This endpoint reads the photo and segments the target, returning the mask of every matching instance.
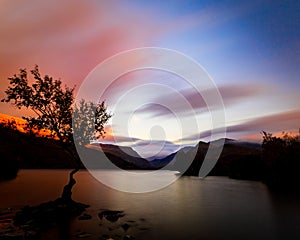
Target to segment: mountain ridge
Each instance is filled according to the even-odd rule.
[[[188,169],[182,174],[187,175],[197,175],[202,164],[209,145],[217,142],[208,143],[200,141],[194,146],[187,146],[183,147],[177,151],[168,155],[163,158],[159,158],[149,161],[141,157],[130,147],[126,147],[108,144],[89,145],[83,149],[84,155],[94,168],[106,168],[107,166],[101,157],[104,156],[99,153],[104,153],[111,163],[120,168],[124,169],[147,170],[163,169],[180,171],[180,169]],[[1,166],[17,167],[21,169],[59,169],[74,168],[75,165],[69,153],[59,146],[57,140],[47,138],[31,136],[17,130],[8,129],[2,126],[0,129],[1,141],[0,139]],[[218,162],[210,174],[242,177],[242,173],[235,173],[240,170],[238,165],[242,163],[249,162],[249,168],[253,170],[248,155],[255,156],[258,160],[261,150],[261,145],[229,139],[225,140],[224,148]],[[195,156],[194,162],[193,160],[190,166],[186,166],[185,159],[189,159],[194,154]],[[77,154],[75,147],[71,149],[72,154]],[[85,168],[82,163],[81,168]],[[4,174],[4,169],[0,174]]]

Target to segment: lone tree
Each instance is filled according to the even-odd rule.
[[[72,176],[78,169],[80,165],[80,161],[78,155],[71,149],[74,149],[74,139],[81,146],[86,145],[92,139],[103,137],[105,133],[104,126],[111,116],[107,111],[104,101],[97,104],[83,100],[79,102],[78,106],[74,104],[74,95],[73,97],[74,88],[62,87],[62,80],[55,80],[51,77],[47,75],[41,76],[37,64],[34,69],[30,71],[35,81],[30,85],[26,69],[20,69],[20,73],[8,78],[9,82],[9,87],[5,90],[6,97],[0,101],[5,102],[9,102],[19,108],[26,108],[30,109],[35,113],[35,117],[23,117],[27,122],[27,128],[32,132],[36,132],[40,130],[46,130],[50,133],[49,137],[57,139],[59,144],[68,152],[75,161],[77,170],[72,172]],[[77,133],[73,139],[74,127]],[[73,123],[72,127],[72,117],[74,109]]]

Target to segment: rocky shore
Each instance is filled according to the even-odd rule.
[[[36,206],[25,206],[20,209],[9,208],[0,210],[0,240],[7,240],[11,239],[16,240],[33,240],[46,239],[51,240],[64,239],[78,239],[82,238],[97,239],[120,239],[127,240],[134,239],[133,233],[142,232],[149,229],[145,226],[145,218],[140,218],[139,220],[131,219],[123,219],[126,215],[125,211],[118,210],[100,209],[97,215],[87,212],[89,205],[77,202],[72,199],[72,189],[76,182],[73,175],[79,170],[77,168],[69,173],[69,181],[64,187],[61,196],[55,200],[42,203]],[[82,221],[93,221],[98,218],[98,227],[97,232],[90,233],[81,229],[75,231],[70,229],[70,223],[75,220]],[[57,235],[51,236],[51,231],[56,231]]]
[[[10,208],[0,211],[0,240],[24,240],[53,239],[46,234],[53,229],[58,229],[61,231],[60,236],[62,239],[65,231],[67,239],[97,239],[108,240],[121,239],[126,240],[135,239],[133,233],[149,230],[144,226],[146,219],[142,218],[135,220],[132,219],[123,221],[122,219],[126,214],[124,211],[107,209],[99,211],[97,216],[99,223],[99,231],[97,234],[84,231],[75,231],[70,233],[68,228],[69,223],[76,218],[80,221],[89,221],[94,217],[85,210],[89,207],[85,204],[74,202],[68,206],[59,199],[51,201],[35,206],[26,206],[19,210]]]

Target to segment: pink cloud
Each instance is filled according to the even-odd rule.
[[[288,131],[294,129],[299,129],[300,125],[300,110],[297,109],[269,115],[247,120],[240,124],[228,126],[226,130],[228,136],[235,134],[242,136],[249,136],[249,138],[254,139],[254,136],[257,136],[256,139],[259,139],[259,135],[261,131],[264,131],[274,133],[285,131]],[[201,139],[206,138],[211,136],[211,130],[199,133],[196,133],[183,139],[183,141],[198,141],[201,136]],[[217,134],[218,129],[214,130]]]
[[[181,105],[177,100],[177,94],[181,94],[189,103],[194,111],[200,113],[203,111],[207,111],[207,105],[201,94],[192,88],[188,88],[183,90],[178,90],[178,93],[170,94],[158,97],[156,103],[158,104],[148,104],[143,108],[139,110],[139,113],[148,113],[154,116],[169,116],[175,113],[178,114],[193,114],[187,110],[185,103]],[[251,98],[255,97],[263,92],[263,88],[256,85],[229,84],[218,87],[218,89],[224,101],[225,107],[229,107],[234,104],[237,104],[243,100],[247,98]],[[202,91],[207,95],[209,95],[215,91],[215,89],[206,89]],[[168,108],[160,106],[160,104],[163,104],[170,107]],[[213,105],[209,107],[214,107]]]
[[[0,29],[1,40],[0,45],[0,64],[1,68],[0,77],[0,85],[1,89],[5,89],[8,83],[7,78],[18,72],[19,68],[33,69],[34,64],[39,64],[42,74],[48,74],[56,78],[62,78],[67,85],[79,85],[89,72],[99,63],[105,59],[121,51],[133,48],[150,45],[155,39],[155,32],[150,32],[149,29],[153,30],[153,26],[140,14],[133,11],[129,12],[119,4],[114,1],[74,1],[66,0],[44,1],[32,0],[27,2],[21,1],[3,1],[0,11],[1,18]],[[9,114],[14,114],[7,105],[0,104],[1,110]],[[1,90],[0,98],[4,97],[3,92]]]

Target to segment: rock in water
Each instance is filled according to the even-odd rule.
[[[105,210],[101,211],[98,215],[98,217],[102,220],[104,218],[111,222],[115,222],[119,220],[118,219],[125,216],[124,212],[122,211]]]
[[[130,225],[126,223],[125,223],[122,225],[121,226],[125,232],[130,228]]]
[[[76,238],[88,238],[92,236],[91,234],[84,232],[82,232],[78,234],[77,233]]]
[[[93,217],[92,216],[86,213],[82,214],[81,217],[80,215],[78,219],[81,220],[89,220]]]
[[[73,201],[69,201],[68,203],[64,202],[60,197],[54,201],[50,201],[45,203],[43,203],[37,206],[29,207],[31,206],[26,206],[14,216],[14,225],[19,227],[24,230],[25,233],[33,230],[39,233],[48,230],[54,226],[58,226],[63,225],[70,220],[70,219],[79,215],[89,206],[87,205]]]
[[[125,235],[123,239],[124,240],[133,240],[135,238],[133,236],[129,235]]]

